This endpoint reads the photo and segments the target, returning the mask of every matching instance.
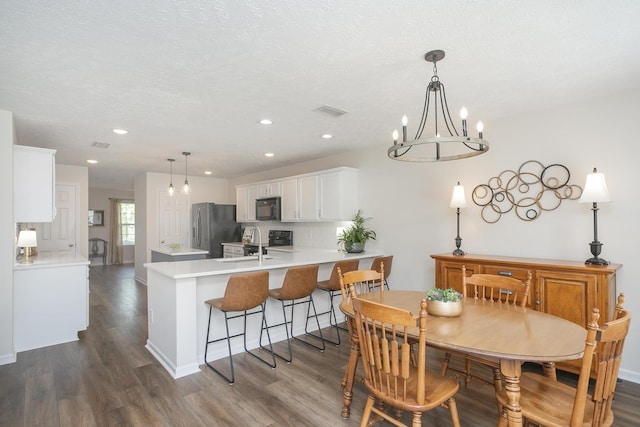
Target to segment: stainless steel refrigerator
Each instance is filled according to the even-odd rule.
[[[236,206],[211,203],[198,203],[192,205],[191,237],[192,243],[192,247],[209,251],[209,258],[223,258],[223,242],[241,242],[241,229],[240,224],[235,221],[236,215]]]

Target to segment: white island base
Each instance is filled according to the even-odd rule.
[[[288,267],[315,264],[319,264],[318,280],[328,279],[335,262],[344,259],[360,259],[360,269],[369,269],[373,258],[383,254],[375,252],[356,254],[343,254],[333,250],[308,249],[297,249],[291,253],[278,253],[272,258],[261,262],[240,258],[235,262],[222,262],[212,259],[173,263],[165,262],[144,264],[147,268],[148,304],[148,338],[146,347],[175,379],[198,372],[203,363],[209,312],[206,300],[223,296],[229,277],[234,274],[268,270],[270,288],[280,288]],[[247,320],[247,348],[252,349],[257,348],[261,327],[260,316],[250,316]],[[266,309],[268,324],[277,324],[283,321],[280,301],[268,299]],[[217,310],[213,310],[211,339],[224,336],[224,315]],[[306,311],[305,306],[297,306],[294,320],[294,335],[304,334]],[[223,341],[210,346],[207,359],[211,361],[227,357],[227,344]],[[329,309],[329,297],[325,291],[315,291],[314,300],[318,313]],[[287,339],[284,327],[271,329],[271,341],[275,342]],[[234,354],[244,352],[242,338],[232,339],[232,350]],[[231,335],[242,331],[242,320],[230,321]],[[325,315],[320,318],[322,327],[329,326],[329,318]],[[266,334],[262,340],[266,344]],[[338,296],[336,304],[341,300]]]

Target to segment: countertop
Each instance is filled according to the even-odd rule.
[[[208,251],[194,248],[184,247],[174,249],[168,248],[154,248],[150,251],[173,256],[195,255],[198,254],[208,254]]]
[[[29,258],[34,262],[31,264],[21,264],[17,262],[14,263],[14,270],[23,270],[43,268],[60,267],[79,265],[87,265],[91,262],[85,257],[78,255],[74,252],[64,252],[40,252],[36,255]]]
[[[375,251],[352,254],[339,252],[335,249],[321,249],[296,246],[293,252],[279,252],[260,262],[253,257],[224,258],[184,261],[178,263],[162,262],[143,264],[147,269],[174,279],[178,279],[239,273],[266,270],[287,268],[295,266],[314,264],[330,263],[345,259],[362,259],[371,258],[384,255],[383,253]]]

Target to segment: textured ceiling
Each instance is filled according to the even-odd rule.
[[[174,173],[184,173],[183,151],[190,151],[189,175],[211,170],[216,177],[233,177],[361,147],[391,144],[390,135],[404,113],[415,126],[421,111],[425,87],[433,68],[423,60],[425,51],[443,48],[448,56],[438,64],[439,77],[446,84],[450,107],[455,111],[464,103],[472,121],[482,117],[489,140],[492,119],[580,100],[640,86],[640,1],[549,0],[533,1],[444,0],[440,1],[412,0],[329,1],[325,0],[135,0],[85,1],[39,0],[3,0],[0,18],[0,109],[13,111],[18,143],[58,149],[57,163],[83,166],[90,157],[100,162],[89,166],[90,187],[133,189],[133,176],[143,171],[168,173],[167,157],[176,158]],[[349,111],[339,119],[314,111],[323,104]],[[126,137],[112,134],[113,127],[130,130]],[[112,144],[107,150],[91,147],[95,141]],[[257,123],[264,116],[275,122],[268,128]],[[329,141],[319,137],[328,132],[335,136]],[[272,159],[262,156],[267,150],[276,153]]]

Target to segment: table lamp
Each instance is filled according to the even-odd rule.
[[[33,262],[29,256],[29,248],[33,247],[37,247],[37,238],[35,230],[21,230],[19,233],[17,246],[24,248],[24,256],[20,264],[32,264]]]
[[[587,174],[586,182],[579,203],[592,203],[592,207],[594,223],[594,239],[590,244],[591,252],[593,257],[586,260],[584,264],[599,265],[608,265],[610,262],[598,257],[601,252],[602,243],[598,241],[597,224],[597,220],[598,202],[609,202],[610,200],[608,191],[605,180],[604,174],[600,173],[594,168],[593,173]]]
[[[455,239],[456,244],[456,248],[453,252],[453,255],[463,255],[466,253],[460,249],[462,239],[460,238],[459,223],[460,213],[460,209],[467,207],[467,204],[464,191],[464,187],[458,182],[453,189],[452,196],[449,208],[456,208],[457,220],[457,235]]]

